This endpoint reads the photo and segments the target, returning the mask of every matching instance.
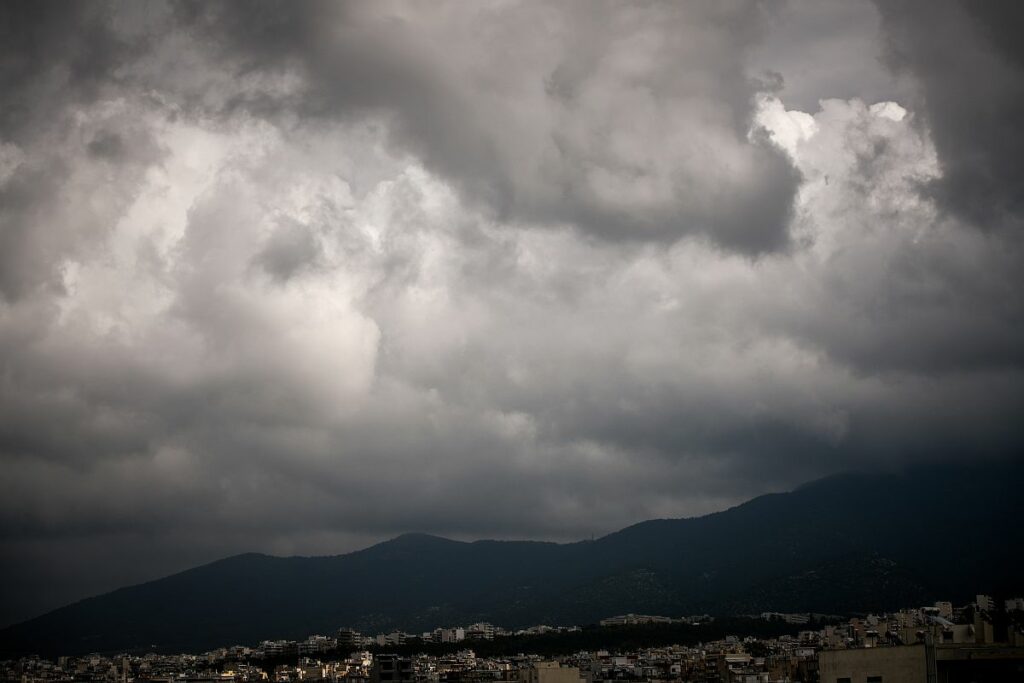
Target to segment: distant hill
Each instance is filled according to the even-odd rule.
[[[646,521],[596,540],[568,544],[485,541],[467,543],[412,533],[345,556],[280,558],[256,554],[235,556],[151,582],[90,598],[0,631],[0,654],[65,654],[129,650],[194,651],[270,638],[297,638],[349,626],[371,633],[400,628],[415,632],[440,626],[484,620],[510,627],[538,624],[586,624],[614,614],[632,612],[672,615],[796,610],[833,613],[894,608],[942,598],[965,602],[977,591],[1024,592],[1023,464],[1013,463],[987,467],[929,467],[896,474],[852,474],[825,479],[787,493],[762,496],[726,511],[697,518]]]

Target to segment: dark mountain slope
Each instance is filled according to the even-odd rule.
[[[486,620],[512,627],[537,623],[590,623],[607,615],[629,611],[668,614],[799,609],[826,612],[879,609],[937,597],[965,600],[976,591],[1007,591],[1023,589],[1024,504],[1017,492],[1024,481],[1024,468],[1018,463],[987,467],[940,467],[895,474],[851,475],[826,479],[788,493],[763,496],[729,510],[699,518],[643,522],[594,541],[569,544],[485,541],[465,543],[424,535],[406,535],[348,555],[312,558],[241,555],[76,603],[0,632],[0,651],[48,654],[131,649],[191,650],[268,638],[295,638],[348,625],[374,632],[395,628],[422,630],[441,625]]]
[[[785,576],[771,579],[741,593],[726,603],[728,612],[736,614],[756,614],[766,611],[793,612],[813,612],[829,614],[845,613],[854,604],[863,612],[882,612],[896,604],[909,606],[927,604],[934,591],[927,587],[925,580],[891,560],[873,555],[851,555]]]

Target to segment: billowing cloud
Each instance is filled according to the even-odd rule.
[[[744,54],[760,32],[766,9],[756,4],[710,2],[633,6],[578,4],[442,4],[429,8],[400,4],[304,5],[298,12],[272,2],[255,11],[247,4],[204,6],[189,15],[193,29],[223,41],[227,57],[241,69],[298,74],[302,84],[292,93],[234,100],[234,105],[259,112],[289,113],[334,119],[383,110],[392,114],[390,136],[457,187],[470,202],[483,203],[501,218],[570,225],[605,238],[673,240],[684,235],[702,235],[727,248],[755,254],[784,246],[797,174],[778,149],[749,134],[756,84],[745,71]]]
[[[967,220],[986,228],[1010,227],[1020,229],[1024,198],[1024,172],[1020,160],[1024,152],[1024,138],[1019,123],[1024,114],[1024,51],[1016,30],[1024,19],[1024,8],[1018,3],[975,3],[953,0],[934,3],[912,1],[879,4],[889,43],[888,58],[895,68],[910,71],[920,83],[920,105],[943,165],[943,174],[932,186],[938,200]]]
[[[335,553],[412,529],[464,537],[581,538],[650,517],[700,514],[830,473],[937,459],[1015,457],[1019,450],[1024,306],[1017,280],[1023,256],[1020,231],[987,229],[940,191],[963,166],[929,100],[864,100],[858,92],[918,92],[885,80],[883,62],[846,63],[852,45],[904,44],[870,4],[805,18],[797,4],[575,5],[97,4],[65,14],[37,4],[6,7],[5,33],[58,43],[50,53],[20,38],[4,44],[3,77],[20,103],[4,110],[0,147],[0,547],[6,621],[76,598],[240,551]],[[852,11],[859,34],[835,42],[806,37],[819,60],[843,62],[846,78],[833,92],[818,68],[790,75],[804,32],[785,29],[795,17],[838,34]],[[1000,169],[1002,151],[982,145],[973,164]],[[908,79],[928,98],[938,86],[910,63]],[[995,185],[1003,214],[1019,221],[1008,185]]]

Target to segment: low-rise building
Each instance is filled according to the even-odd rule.
[[[936,645],[918,644],[904,646],[821,651],[818,656],[820,683],[969,683],[979,681],[1024,681],[1024,648],[1001,645],[940,644]]]

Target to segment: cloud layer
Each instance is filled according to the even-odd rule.
[[[941,459],[1016,457],[1020,450],[1024,321],[1018,167],[1013,162],[1020,62],[993,16],[949,2],[940,9],[841,3],[812,11],[776,3],[607,4],[201,4],[152,2],[108,5],[8,4],[2,9],[0,80],[8,97],[0,115],[0,547],[7,622],[85,595],[240,551],[335,553],[411,529],[465,537],[581,538],[651,517],[699,514],[835,472]],[[965,59],[993,76],[941,78],[927,65],[941,35],[963,39]],[[970,117],[1003,134],[1004,145],[970,133]],[[850,62],[852,46],[876,45],[878,58]],[[841,83],[824,77],[828,63],[843,67]],[[942,31],[917,29],[923,15]]]

